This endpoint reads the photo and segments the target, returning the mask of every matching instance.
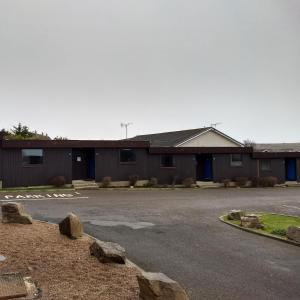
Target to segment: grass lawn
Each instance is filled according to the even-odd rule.
[[[283,237],[287,236],[286,235],[287,230],[289,226],[296,226],[300,227],[300,217],[285,216],[273,214],[261,213],[256,214],[258,215],[260,219],[264,226],[264,229],[252,229],[259,232],[267,233],[278,236]],[[225,220],[234,224],[239,225],[240,225],[240,221],[234,221],[230,220],[226,217],[225,216]]]

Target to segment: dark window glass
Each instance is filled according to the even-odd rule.
[[[120,162],[134,162],[136,161],[136,157],[135,152],[133,149],[121,149],[120,152]]]
[[[22,149],[22,158],[23,164],[28,165],[36,165],[43,164],[43,150],[41,149]]]
[[[164,167],[174,167],[174,164],[173,155],[167,154],[163,155],[161,157],[161,166]]]
[[[242,154],[231,154],[231,166],[235,167],[242,166],[243,162],[242,161]]]
[[[265,159],[261,160],[260,161],[260,169],[263,171],[270,171],[271,169],[271,160]]]

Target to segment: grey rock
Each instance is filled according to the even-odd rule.
[[[241,210],[230,210],[227,216],[229,220],[241,220],[241,217],[244,216],[245,216],[245,212]]]
[[[32,217],[28,214],[25,211],[23,206],[19,203],[14,202],[10,202],[2,205],[1,209],[2,211],[2,222],[5,223],[11,223],[28,224],[32,224]]]
[[[139,286],[140,290],[140,299],[143,300],[188,300],[189,298],[187,294],[183,288],[175,281],[171,279],[162,273],[153,273],[143,272],[137,276]]]
[[[293,226],[289,226],[287,232],[287,236],[288,238],[297,242],[300,243],[300,227]]]
[[[66,218],[62,220],[59,224],[59,229],[61,234],[65,235],[72,239],[77,239],[83,236],[83,225],[80,220],[79,217],[72,213],[69,213]]]
[[[97,257],[100,262],[105,263],[110,263],[125,264],[126,256],[126,254],[125,249],[118,244],[117,243],[107,242],[97,240],[93,242],[93,243],[90,247],[90,251],[91,255]]]
[[[251,228],[262,229],[264,227],[262,223],[260,221],[258,216],[253,214],[249,214],[251,215],[248,215],[241,217],[241,226],[247,228]]]

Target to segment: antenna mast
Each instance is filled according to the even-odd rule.
[[[123,128],[124,127],[125,127],[125,131],[126,139],[128,138],[128,128],[132,123],[131,122],[125,123],[121,122],[120,126]]]

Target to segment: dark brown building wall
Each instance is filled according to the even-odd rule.
[[[262,177],[273,176],[278,178],[278,182],[280,183],[284,183],[286,178],[285,169],[285,159],[281,158],[277,159],[270,159],[271,163],[271,170],[269,171],[262,171],[260,167],[259,172],[259,176]]]
[[[44,149],[44,160],[42,165],[24,166],[22,160],[22,153],[21,149],[6,149],[2,151],[3,173],[3,187],[15,187],[24,186],[45,185],[49,184],[49,180],[53,177],[59,175],[63,175],[66,179],[68,184],[72,182],[72,162],[71,149]]]
[[[96,181],[101,181],[104,176],[110,176],[113,181],[123,181],[128,180],[130,175],[138,175],[140,180],[148,179],[147,173],[148,163],[148,154],[146,149],[135,149],[136,157],[136,162],[132,163],[120,163],[120,149],[95,149],[95,177]]]
[[[2,150],[0,147],[0,181],[2,181]],[[0,142],[1,144],[1,140]]]
[[[157,154],[152,154],[154,155],[149,155],[148,164],[149,167],[148,170],[149,175],[148,178],[154,177],[158,179],[158,184],[171,184],[174,178],[176,178],[176,183],[180,184],[184,178],[191,177],[196,179],[196,164],[195,155],[191,154],[182,155],[178,155],[174,154],[173,157],[174,163],[174,167],[170,168],[166,168],[161,166],[161,155]]]
[[[174,168],[165,168],[161,167],[161,155],[157,154],[150,155],[147,149],[135,149],[136,155],[136,163],[120,163],[119,149],[96,149],[95,154],[96,181],[101,181],[104,176],[111,176],[113,181],[127,181],[130,175],[138,175],[140,180],[147,180],[155,176],[160,184],[170,183],[175,175],[179,182],[186,177],[191,177],[195,178],[196,174],[196,167],[194,157],[194,155],[174,155]]]
[[[256,176],[256,161],[251,158],[251,155],[247,154],[243,154],[242,157],[243,163],[242,161],[242,166],[231,166],[231,154],[213,154],[213,177],[215,182],[220,182],[224,179],[228,179],[233,180],[237,177],[246,177],[250,179]]]

